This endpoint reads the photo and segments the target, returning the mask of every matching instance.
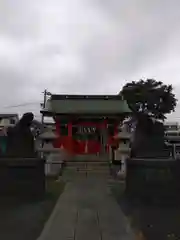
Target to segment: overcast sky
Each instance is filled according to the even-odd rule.
[[[54,93],[112,93],[116,94],[127,81],[137,80],[141,78],[154,78],[158,80],[173,84],[178,99],[180,96],[180,0],[75,0],[0,0],[0,77],[1,81],[0,94],[0,102],[1,112],[19,112],[26,111],[25,107],[15,108],[4,108],[8,106],[12,106],[32,102],[32,105],[27,105],[27,109],[39,114],[39,102],[43,97],[41,93],[45,88]],[[180,106],[170,119],[180,120]]]

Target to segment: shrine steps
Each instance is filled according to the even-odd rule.
[[[63,174],[65,176],[84,176],[95,175],[100,176],[98,175],[108,176],[110,175],[110,171],[109,164],[107,161],[86,161],[85,162],[79,161],[70,161],[66,162],[66,165],[64,169]]]
[[[84,162],[107,162],[107,156],[98,155],[94,154],[83,154],[85,155],[81,154],[83,155],[78,154],[80,155],[75,155],[69,158],[69,161],[72,162],[81,162],[79,161]]]

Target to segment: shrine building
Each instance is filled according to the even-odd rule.
[[[46,103],[45,108],[41,110],[42,115],[48,117],[53,117],[55,124],[56,128],[56,132],[59,136],[55,143],[54,142],[55,147],[61,148],[62,147],[72,154],[95,154],[105,152],[107,152],[111,146],[113,142],[113,136],[117,134],[119,126],[123,119],[131,114],[131,111],[128,106],[127,102],[123,99],[121,95],[62,95],[52,94]]]

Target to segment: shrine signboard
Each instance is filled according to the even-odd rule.
[[[81,135],[88,134],[95,134],[97,130],[97,128],[92,126],[86,127],[88,126],[79,126],[78,128],[77,126],[77,130],[76,134],[83,134]]]

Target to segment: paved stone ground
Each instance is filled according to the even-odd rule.
[[[93,240],[133,240],[135,237],[128,223],[115,199],[112,196],[109,187],[109,180],[106,174],[96,174],[90,173],[87,175],[80,173],[70,181],[67,184],[64,192],[59,199],[57,204],[41,235],[38,240]]]

